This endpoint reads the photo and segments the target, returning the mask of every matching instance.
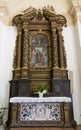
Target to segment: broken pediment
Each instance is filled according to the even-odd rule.
[[[39,21],[37,22],[42,21],[40,22],[49,21],[49,22],[53,21],[57,23],[62,25],[62,26],[66,25],[67,20],[66,19],[63,15],[56,14],[56,13],[53,7],[52,6],[48,6],[41,9],[38,9],[38,10],[32,7],[30,7],[22,12],[22,13],[15,16],[12,21],[13,25],[17,25],[17,23],[22,23],[27,21],[28,22],[34,22]]]

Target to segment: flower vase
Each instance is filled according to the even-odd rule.
[[[43,97],[43,93],[39,93],[39,97],[42,98]]]

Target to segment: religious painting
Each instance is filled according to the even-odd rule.
[[[48,41],[47,37],[43,34],[38,34],[34,36],[33,35],[32,42],[32,56],[31,61],[32,59],[31,63],[32,61],[32,66],[48,66]]]

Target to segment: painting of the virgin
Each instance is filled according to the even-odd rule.
[[[34,36],[32,40],[32,66],[48,66],[48,40],[46,36],[42,34],[38,34]]]

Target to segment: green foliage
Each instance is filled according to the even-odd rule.
[[[5,114],[7,114],[7,108],[6,107],[2,107],[1,109],[0,107],[0,125],[4,125]]]
[[[39,84],[37,88],[37,92],[43,92],[43,90],[48,90],[47,86],[42,86],[44,85]]]

